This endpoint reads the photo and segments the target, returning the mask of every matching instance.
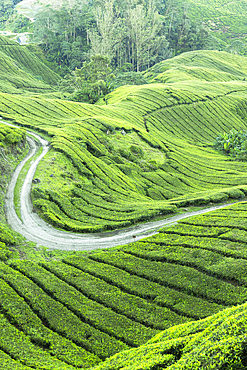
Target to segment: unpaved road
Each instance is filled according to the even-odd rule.
[[[31,184],[38,164],[49,150],[49,143],[38,135],[28,132],[34,136],[41,144],[43,148],[42,154],[32,163],[28,172],[21,190],[21,203],[20,207],[22,220],[20,220],[16,213],[14,203],[14,190],[20,171],[26,162],[37,153],[39,147],[31,137],[28,138],[30,149],[28,154],[19,164],[15,170],[8,188],[5,204],[7,221],[13,229],[24,236],[27,240],[52,249],[71,250],[91,250],[99,248],[106,248],[126,244],[157,233],[157,230],[163,226],[169,226],[176,223],[177,221],[191,216],[206,213],[221,208],[226,207],[226,205],[216,206],[193,212],[189,212],[182,214],[173,216],[164,220],[146,223],[123,229],[111,232],[88,234],[80,234],[58,230],[43,221],[33,210],[31,199]],[[10,126],[17,127],[2,121],[0,121]]]

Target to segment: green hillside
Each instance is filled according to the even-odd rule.
[[[216,31],[216,34],[224,35],[230,38],[235,36],[236,37],[241,35],[244,36],[247,30],[246,17],[246,2],[243,0],[235,0],[230,2],[226,0],[212,0],[208,1],[202,0],[188,0],[187,4],[189,12],[194,18],[198,19],[202,19],[212,30]]]
[[[0,36],[0,91],[4,93],[16,94],[29,93],[50,93],[55,91],[52,86],[57,84],[59,77],[46,66],[32,53],[24,46],[20,46],[17,42],[11,41],[7,38]]]
[[[238,55],[210,50],[211,51],[200,51],[184,53],[174,58],[165,60],[155,65],[144,73],[144,77],[148,79],[152,83],[158,82],[165,83],[175,83],[188,80],[199,80],[211,82],[228,82],[234,80],[240,81],[245,80],[247,72],[246,62],[246,58]]]
[[[184,19],[185,17],[199,26],[201,22],[210,35],[207,46],[203,47],[203,49],[210,48],[208,49],[223,50],[239,54],[246,55],[246,33],[247,29],[246,16],[246,0],[235,0],[231,1],[225,0],[189,0],[185,2],[178,0],[175,4],[171,2],[167,4],[165,15],[169,14],[169,10],[176,4],[177,8],[176,9],[178,13],[181,9],[184,13]],[[170,26],[174,22],[173,15],[170,14]],[[184,24],[185,28],[190,26]]]
[[[23,240],[6,225],[4,209],[4,200],[8,184],[10,180],[11,173],[16,166],[19,162],[26,154],[28,150],[28,146],[26,142],[26,134],[24,129],[14,128],[9,127],[0,123],[0,193],[0,260],[6,260],[11,254],[10,248],[14,246],[22,244]]]
[[[0,324],[2,328],[0,338],[0,360],[6,369],[74,369],[78,368],[109,369],[196,369],[244,369],[246,364],[246,301],[247,296],[246,241],[246,202],[204,215],[192,217],[172,227],[161,230],[159,234],[135,243],[98,252],[78,252],[61,260],[45,261],[39,263],[5,256],[5,262],[0,262]],[[1,238],[10,246],[12,241],[2,234]]]
[[[246,347],[246,304],[226,310],[219,314],[197,322],[174,327],[158,335],[146,344],[135,350],[128,351],[115,355],[104,363],[94,368],[96,370],[113,370],[118,369],[131,370],[167,369],[171,370],[184,369],[215,369],[219,370],[245,369],[247,364]]]
[[[159,83],[139,86],[123,86],[111,93],[98,106],[36,97],[16,96],[14,100],[10,94],[0,94],[0,110],[2,117],[12,119],[19,124],[48,134],[53,148],[39,166],[35,176],[42,181],[33,187],[33,196],[34,204],[44,218],[59,228],[75,231],[99,231],[128,225],[176,211],[178,207],[205,204],[244,197],[247,192],[246,163],[233,161],[213,149],[213,142],[219,133],[229,132],[232,128],[239,129],[246,129],[246,95],[247,83],[244,79],[246,67],[242,67],[245,58],[231,55],[226,63],[226,53],[195,51],[174,59],[170,64],[184,66],[189,58],[191,68],[205,68],[204,73],[233,76],[231,81],[208,81],[204,77],[166,84]],[[151,68],[150,76],[155,78],[155,71]],[[165,62],[155,69],[163,70]]]
[[[161,63],[148,71],[145,76],[153,83],[140,86],[122,86],[94,105],[47,98],[42,94],[0,93],[0,116],[23,127],[16,129],[0,124],[1,192],[0,227],[0,363],[6,370],[49,369],[136,370],[215,369],[225,370],[244,369],[247,365],[246,324],[247,278],[247,204],[244,200],[247,193],[246,162],[235,161],[231,158],[215,151],[213,143],[217,135],[234,129],[247,129],[247,90],[245,58],[220,52],[194,51]],[[43,218],[60,229],[82,232],[93,232],[119,228],[179,211],[184,212],[190,206],[224,202],[243,201],[210,213],[185,219],[173,226],[163,228],[155,235],[137,242],[103,250],[71,252],[46,250],[42,247],[30,245],[8,227],[4,220],[3,201],[11,171],[26,152],[25,128],[30,128],[49,138],[52,147],[41,162],[35,175],[41,182],[32,185],[33,204]],[[37,65],[24,66],[24,60],[22,68],[34,76]],[[52,75],[46,81],[51,85]]]

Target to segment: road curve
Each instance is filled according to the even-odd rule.
[[[206,213],[224,207],[228,205],[215,206],[198,211],[176,215],[160,221],[150,222],[110,232],[89,234],[81,234],[58,230],[45,222],[34,212],[31,200],[31,184],[38,164],[49,150],[49,142],[38,135],[28,131],[26,132],[31,134],[39,141],[43,148],[42,152],[36,160],[32,162],[22,187],[21,192],[21,202],[20,206],[21,220],[16,213],[14,203],[14,189],[21,170],[27,161],[36,154],[40,146],[29,135],[27,138],[30,148],[26,157],[19,163],[14,172],[7,191],[5,202],[7,223],[16,231],[24,236],[28,240],[51,249],[72,250],[91,250],[101,248],[107,248],[120,245],[127,244],[131,242],[139,240],[144,237],[150,236],[156,234],[158,229],[164,226],[169,226],[174,224],[179,220],[195,215]],[[0,122],[13,127],[18,127],[2,121]]]

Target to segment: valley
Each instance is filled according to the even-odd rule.
[[[76,102],[66,99],[56,85],[60,77],[35,58],[27,48],[1,37],[0,113],[1,199],[6,195],[6,208],[1,207],[0,240],[0,363],[6,370],[49,369],[135,370],[242,369],[246,367],[247,234],[246,199],[247,192],[246,163],[214,150],[214,139],[221,133],[247,129],[247,69],[244,57],[217,51],[195,50],[161,62],[143,73],[149,84],[121,86],[93,104]],[[19,167],[19,180],[8,187],[14,168],[27,154],[28,143],[31,151],[23,167]]]

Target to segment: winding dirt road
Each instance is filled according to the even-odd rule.
[[[31,185],[37,167],[40,161],[49,150],[49,143],[38,135],[27,131],[27,133],[31,134],[39,141],[43,148],[43,150],[39,157],[32,163],[27,174],[21,190],[21,203],[20,205],[21,219],[16,214],[14,203],[14,189],[21,170],[27,161],[35,155],[39,149],[39,145],[31,137],[27,137],[30,149],[27,155],[19,164],[15,170],[8,188],[5,204],[7,221],[13,229],[24,236],[27,240],[52,249],[71,250],[91,250],[99,248],[107,248],[125,244],[139,240],[144,237],[156,234],[158,229],[164,226],[170,226],[174,224],[179,220],[195,215],[206,213],[221,208],[228,206],[226,205],[216,206],[193,212],[189,212],[171,217],[160,221],[150,222],[111,232],[88,234],[80,234],[58,230],[43,221],[33,210],[31,199]],[[2,121],[0,122],[13,127],[18,127]]]

